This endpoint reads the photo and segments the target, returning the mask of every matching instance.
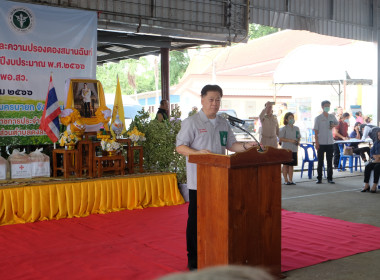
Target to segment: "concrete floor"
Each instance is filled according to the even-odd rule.
[[[304,173],[304,178],[300,179],[300,172],[294,172],[294,181],[297,185],[292,186],[283,185],[282,190],[282,208],[287,210],[307,213],[329,217],[357,223],[364,223],[380,227],[380,194],[379,190],[376,194],[370,193],[361,193],[360,190],[363,185],[363,173],[358,172],[350,173],[349,171],[341,172],[334,171],[334,176],[335,185],[328,184],[324,178],[323,183],[317,186],[315,177],[311,180],[307,179],[307,174]],[[326,262],[316,265],[286,272],[283,274],[290,280],[299,280],[328,279],[337,280],[364,279],[368,280],[375,279],[380,279],[380,250],[367,252],[340,259]],[[380,236],[368,236],[368,238],[378,239]]]

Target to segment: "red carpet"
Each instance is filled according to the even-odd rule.
[[[187,203],[185,205],[116,212],[104,215],[93,215],[83,218],[75,218],[18,225],[0,226],[0,279],[82,279],[132,279],[137,280],[153,279],[171,272],[186,270],[185,232],[187,213]],[[282,271],[287,271],[367,251],[380,249],[380,240],[366,238],[370,236],[380,236],[380,228],[363,224],[357,224],[308,214],[283,211]]]

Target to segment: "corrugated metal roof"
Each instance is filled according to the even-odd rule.
[[[353,0],[349,1],[345,0],[290,0],[286,1],[280,0],[250,0],[250,22],[284,29],[307,30],[321,34],[345,38],[367,41],[374,41],[374,22],[373,16],[374,12],[373,1],[365,0]]]
[[[24,2],[38,4],[96,11],[98,15],[99,42],[98,46],[99,54],[98,59],[99,63],[137,57],[150,54],[158,54],[161,47],[173,49],[182,49],[204,44],[225,45],[231,42],[245,42],[247,34],[248,22],[277,27],[283,29],[306,30],[321,34],[345,38],[368,41],[373,41],[377,32],[379,19],[373,16],[379,7],[373,7],[374,3],[379,6],[379,1],[363,0],[262,0],[240,0],[218,1],[188,0],[162,0],[158,1],[144,0],[100,0],[96,1],[78,0],[17,0],[17,2]],[[123,52],[113,52],[109,50],[109,46],[123,47],[129,49]],[[250,3],[249,10],[246,3]]]

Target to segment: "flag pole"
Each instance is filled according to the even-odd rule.
[[[53,148],[55,151],[56,147],[56,142],[54,142],[53,144]],[[52,70],[50,73],[50,77],[52,78],[53,72]]]

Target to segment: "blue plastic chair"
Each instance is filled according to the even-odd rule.
[[[306,142],[311,143],[313,142],[313,137],[315,136],[315,132],[312,128],[308,128],[307,131],[307,137]]]
[[[304,154],[302,160],[301,177],[302,179],[304,168],[305,163],[308,163],[308,178],[311,179],[312,179],[312,175],[314,175],[314,162],[318,162],[318,160],[314,145],[309,143],[304,143],[306,144],[301,143],[300,146],[304,150]],[[324,176],[326,179],[326,174],[324,165],[323,166]]]
[[[360,155],[355,154],[351,155],[344,155],[344,144],[342,143],[338,143],[339,148],[340,152],[340,156],[338,168],[338,171],[345,171],[345,169],[347,158],[348,160],[348,166],[350,169],[350,173],[353,173],[353,164],[355,158],[355,171],[357,171],[358,162],[359,160],[360,168],[360,172],[362,172],[361,165],[361,159]]]

